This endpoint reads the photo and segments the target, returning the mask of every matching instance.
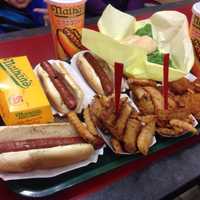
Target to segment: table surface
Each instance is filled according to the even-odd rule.
[[[75,199],[102,200],[100,199],[117,199],[121,200],[126,199],[143,200],[170,199],[176,196],[176,195],[192,186],[198,182],[200,178],[200,144],[196,144],[191,146],[172,155],[161,159],[148,165],[144,168],[132,173],[130,168],[128,171],[121,171],[123,168],[117,171],[110,176],[106,176],[103,180],[98,179],[91,180],[90,188],[83,188],[76,191],[76,188],[70,191],[66,190],[45,199],[51,200],[66,199],[72,198]],[[0,35],[0,57],[12,56],[27,55],[33,65],[37,64],[39,61],[54,58],[54,55],[51,36],[50,37],[49,28],[37,28],[18,32]],[[185,0],[182,2],[173,4],[163,5],[131,12],[135,16],[140,20],[149,16],[154,12],[158,10],[167,10],[174,9],[187,14],[189,21],[191,17],[191,5],[198,0]],[[26,199],[13,193],[8,189],[5,182],[0,181],[0,189],[1,199],[11,200],[18,199],[23,200]],[[86,24],[94,24],[97,19],[89,19]]]

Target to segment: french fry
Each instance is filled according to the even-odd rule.
[[[143,97],[147,97],[148,95],[148,94],[142,87],[136,86],[132,86],[131,90],[134,96],[139,100],[143,98]]]
[[[123,151],[122,147],[120,143],[116,138],[112,137],[111,139],[111,143],[115,153],[118,154],[119,154]]]
[[[99,96],[95,96],[90,106],[90,110],[92,110],[94,114],[98,117],[99,117],[102,110],[102,105],[100,99],[100,97]]]
[[[189,80],[185,78],[181,78],[181,79],[174,81],[169,84],[170,90],[175,94],[181,95],[185,93],[189,90],[193,90],[193,85]]]
[[[132,111],[132,108],[127,101],[125,101],[122,106],[122,108],[120,112],[120,116],[118,118],[116,122],[116,124],[114,128],[115,128],[115,132],[112,133],[117,139],[121,141],[123,140],[124,130],[126,126],[128,119]]]
[[[179,129],[169,128],[157,128],[156,131],[159,135],[169,137],[175,137],[181,134],[182,132],[183,134],[183,129]]]
[[[144,87],[144,88],[150,95],[152,100],[155,107],[155,111],[159,110],[163,110],[164,108],[164,99],[161,93],[157,88],[151,87]],[[169,109],[172,110],[176,108],[176,103],[172,98],[168,97]]]
[[[132,85],[143,86],[149,86],[156,87],[157,83],[156,85],[156,81],[144,79],[138,79],[131,77],[133,78],[129,78],[128,81],[128,83]]]
[[[190,114],[189,110],[187,110],[184,108],[177,108],[179,109],[171,110],[160,110],[157,112],[157,116],[159,120],[166,121],[168,121],[174,118],[185,120],[183,119],[187,119]]]
[[[171,121],[169,122],[172,127],[176,127],[181,128],[185,131],[188,131],[194,133],[192,134],[196,134],[198,132],[197,129],[192,126],[193,125],[189,123],[178,119],[171,119],[173,120],[169,120]]]
[[[133,118],[129,118],[129,120],[128,120],[124,135],[123,140],[124,144],[124,148],[127,152],[132,153],[136,152],[137,148],[137,139],[139,132],[140,134],[141,125],[140,121],[137,120]]]
[[[96,137],[90,133],[86,126],[84,126],[84,125],[80,120],[77,115],[74,111],[71,111],[67,113],[67,117],[69,121],[78,133],[85,141],[94,145],[96,144]]]
[[[154,114],[155,112],[155,108],[153,103],[150,97],[148,96],[145,97],[141,99],[137,102],[137,106],[139,107],[140,112],[146,115],[150,114]]]
[[[164,101],[163,97],[160,92],[160,91],[153,87],[144,87],[145,90],[149,93],[151,97],[156,110],[163,110],[164,108]]]
[[[155,120],[152,121],[148,123],[148,124],[144,126],[139,134],[137,141],[137,145],[139,152],[140,152],[144,155],[147,155],[150,147],[153,141],[153,138],[155,134]]]
[[[98,133],[96,128],[91,118],[89,108],[88,106],[86,109],[85,107],[83,114],[84,120],[90,133],[95,136],[98,136]]]

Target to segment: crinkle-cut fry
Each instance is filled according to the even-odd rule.
[[[123,149],[121,144],[116,138],[112,137],[111,140],[111,144],[113,148],[115,153],[117,154],[121,154],[119,153],[123,152]]]
[[[186,131],[192,132],[192,133],[196,134],[198,132],[196,128],[194,127],[193,126],[193,125],[187,122],[177,119],[171,119],[170,122],[169,122],[172,127],[178,127],[184,129]]]
[[[128,83],[132,85],[145,86],[149,86],[156,87],[157,84],[156,81],[145,79],[137,79],[133,77],[132,77],[128,79]]]
[[[152,121],[150,122],[144,126],[139,134],[137,141],[137,145],[139,152],[140,152],[144,155],[148,155],[148,152],[151,145],[153,141],[153,136],[154,138],[156,126],[155,125],[155,121]]]
[[[89,107],[87,107],[86,109],[85,107],[83,114],[84,120],[90,133],[95,136],[98,136],[98,133],[96,127],[91,118],[90,111],[89,112]]]
[[[96,141],[96,137],[91,134],[87,128],[80,120],[77,115],[74,111],[71,111],[67,113],[67,117],[69,121],[80,136],[87,142],[95,145]]]
[[[119,117],[117,119],[115,126],[115,131],[116,132],[112,133],[114,137],[115,137],[119,140],[121,141],[123,140],[123,136],[124,130],[126,126],[128,119],[131,114],[132,110],[132,108],[129,104],[128,102],[124,102],[121,109]]]
[[[135,119],[129,118],[129,120],[128,120],[124,135],[123,140],[124,144],[124,148],[127,152],[132,153],[136,152],[137,148],[137,139],[139,132],[140,134],[141,125],[140,121],[139,121]]]

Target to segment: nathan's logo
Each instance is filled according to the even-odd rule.
[[[53,12],[55,16],[60,17],[70,18],[80,16],[84,14],[84,6],[82,5],[76,7],[68,8],[64,8],[57,6],[52,5],[51,7],[52,11]]]
[[[10,58],[6,59],[5,58],[1,64],[0,62],[0,68],[4,70],[13,81],[16,85],[22,88],[28,88],[32,83],[31,79],[30,81],[29,79],[26,74],[25,74],[18,68],[17,67],[15,62],[12,58],[8,59]]]

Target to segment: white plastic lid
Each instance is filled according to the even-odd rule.
[[[68,3],[74,3],[83,2],[81,1],[86,2],[86,0],[47,0],[47,4],[48,2],[51,3],[63,3],[61,4]]]
[[[192,8],[192,10],[193,14],[198,15],[200,16],[200,2],[198,2],[194,4]]]

